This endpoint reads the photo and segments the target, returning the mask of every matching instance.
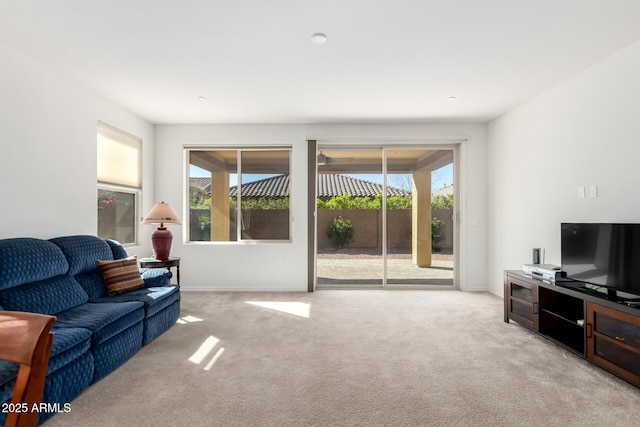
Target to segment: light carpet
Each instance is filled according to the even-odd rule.
[[[246,293],[182,292],[181,321],[138,353],[133,358],[71,402],[71,412],[58,414],[45,423],[46,427],[131,426],[554,426],[640,426],[640,390],[513,322],[503,323],[503,300],[490,294],[452,291],[323,291],[312,293]]]

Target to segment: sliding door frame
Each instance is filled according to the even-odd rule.
[[[380,149],[382,153],[382,242],[383,274],[382,287],[376,286],[375,289],[428,289],[432,290],[443,289],[460,289],[460,275],[459,271],[460,259],[460,227],[459,214],[460,174],[459,170],[460,160],[460,143],[464,140],[447,141],[431,144],[426,141],[399,141],[395,143],[388,141],[368,141],[308,140],[308,173],[309,177],[308,192],[308,288],[309,292],[315,291],[317,287],[317,219],[317,153],[321,148],[338,150],[359,149]],[[387,150],[392,149],[418,149],[416,148],[440,151],[452,151],[454,172],[453,176],[454,196],[454,209],[452,213],[454,265],[453,286],[443,285],[419,285],[387,284],[387,277],[388,273],[387,262],[388,249],[387,244],[387,211],[386,207],[387,189]],[[339,288],[354,289],[355,287],[346,285]]]
[[[316,204],[317,180],[317,144],[316,140],[307,140],[308,157],[307,160],[308,166],[307,209],[308,228],[307,233],[307,255],[308,253],[307,266],[308,270],[307,275],[307,282],[308,292],[314,292],[316,288],[316,236],[317,232],[316,217],[317,208]]]

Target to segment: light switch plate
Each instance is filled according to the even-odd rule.
[[[578,198],[585,198],[585,188],[584,186],[580,186],[579,188],[578,186]]]

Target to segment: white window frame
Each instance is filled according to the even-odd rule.
[[[125,247],[132,247],[138,245],[138,241],[139,223],[138,219],[140,216],[139,210],[140,190],[128,187],[102,184],[98,183],[97,190],[100,190],[116,192],[131,194],[134,196],[134,219],[133,223],[134,229],[134,242],[119,242]]]
[[[135,147],[138,153],[137,157],[137,182],[130,182],[131,185],[124,185],[116,178],[112,180],[104,180],[97,179],[97,183],[96,198],[98,190],[112,191],[131,194],[134,196],[134,242],[119,242],[126,247],[138,246],[139,242],[139,230],[140,204],[142,189],[142,157],[143,153],[142,146],[142,139],[136,136],[98,120],[97,131],[97,136],[102,132],[103,135],[107,134],[110,139]],[[98,220],[98,213],[96,210],[96,227]]]
[[[247,244],[273,244],[292,243],[293,239],[293,145],[278,145],[252,146],[234,145],[208,146],[190,146],[184,145],[185,176],[186,188],[184,192],[185,210],[188,214],[184,223],[184,227],[185,243],[190,244],[238,245]],[[190,182],[190,153],[193,151],[236,151],[237,159],[237,187],[238,207],[236,210],[236,230],[237,240],[231,241],[200,241],[190,240],[190,229],[191,225],[190,212],[189,187]],[[242,201],[242,162],[241,160],[243,152],[254,152],[258,151],[289,151],[289,180],[290,184],[289,193],[288,225],[289,239],[243,239],[241,230],[242,222],[242,209],[240,209]]]

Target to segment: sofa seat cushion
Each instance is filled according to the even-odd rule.
[[[89,350],[91,341],[91,331],[84,328],[59,328],[54,325],[51,331],[53,334],[53,341],[47,374],[49,375],[82,355]]]
[[[87,303],[58,314],[57,319],[56,326],[61,327],[77,327],[89,329],[92,333],[92,346],[99,344],[118,334],[133,325],[141,321],[144,317],[143,302],[133,302],[113,303]]]
[[[88,295],[90,303],[100,299],[108,295],[107,289],[102,275],[99,269],[94,270],[74,276]],[[141,269],[140,273],[146,287],[152,287],[169,286],[172,273],[165,269]]]
[[[88,301],[88,296],[81,286],[74,278],[67,274],[36,282],[30,283],[0,291],[0,304],[6,310],[29,312],[53,315],[82,304]]]
[[[153,287],[140,289],[110,297],[102,297],[95,302],[120,302],[139,301],[144,304],[145,312],[145,318],[148,318],[180,299],[180,294],[177,286],[167,286],[163,287]]]
[[[168,286],[173,275],[169,270],[162,268],[158,268],[152,269],[148,268],[144,268],[140,270],[141,272],[141,276],[145,283],[145,286],[149,287],[164,286]]]
[[[91,333],[88,329],[80,328],[57,328],[55,327],[50,330],[53,334],[53,341],[47,374],[49,375],[80,357],[89,350]],[[18,371],[19,365],[8,361],[0,360],[0,402],[3,402],[5,398],[11,397]]]

